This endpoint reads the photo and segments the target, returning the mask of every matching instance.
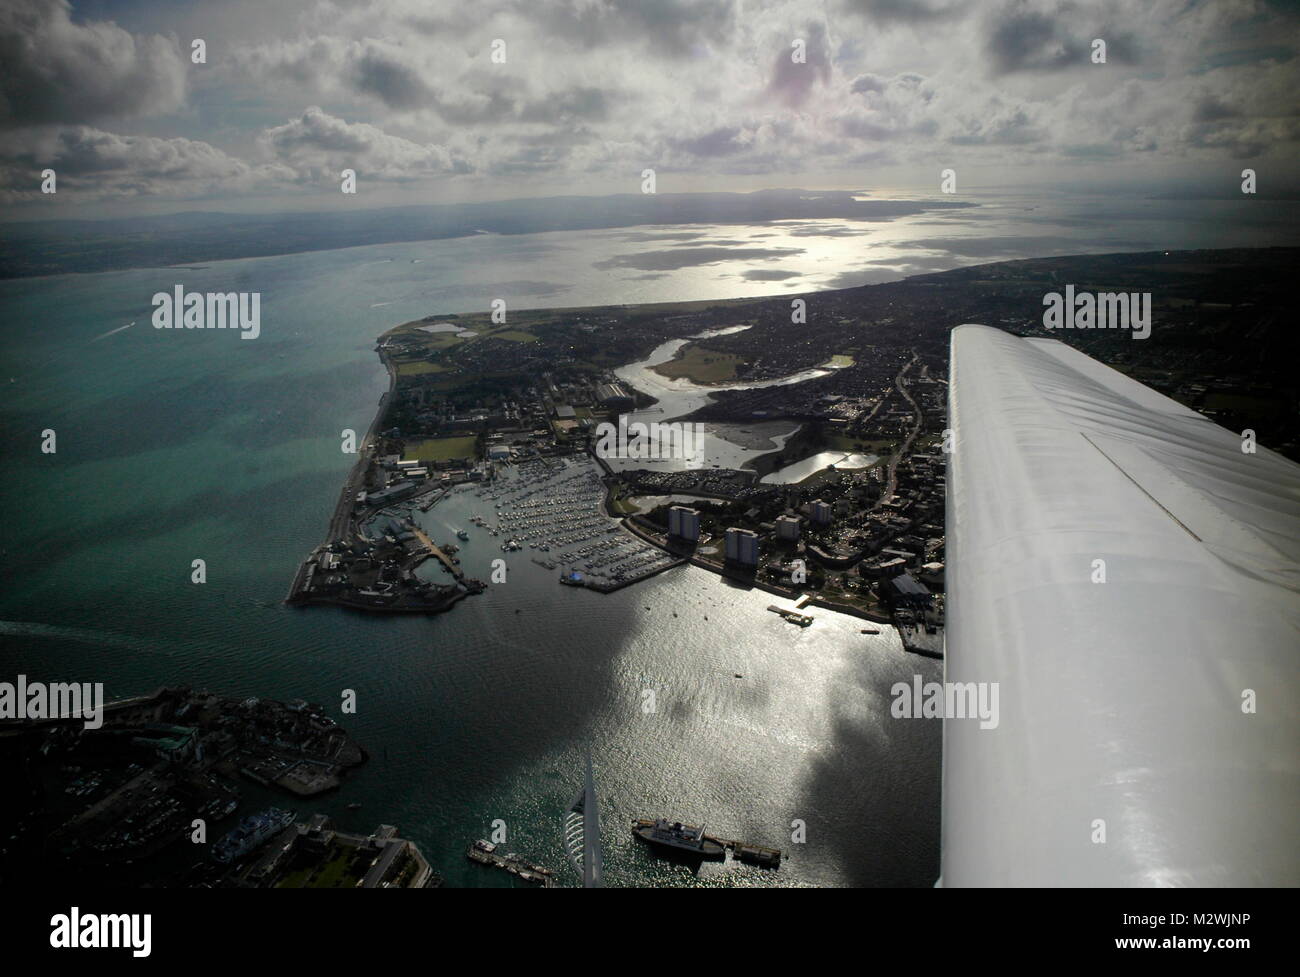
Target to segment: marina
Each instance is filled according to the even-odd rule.
[[[618,521],[604,513],[605,488],[597,465],[583,454],[544,459],[534,458],[513,466],[502,466],[492,483],[459,489],[483,503],[471,516],[469,521],[495,540],[503,553],[529,551],[532,562],[550,571],[560,570],[559,582],[607,593],[647,578],[684,562],[623,530]]]

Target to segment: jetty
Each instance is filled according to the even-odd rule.
[[[475,863],[504,870],[526,882],[546,888],[556,887],[551,871],[541,866],[529,863],[514,852],[502,855],[497,852],[497,845],[480,839],[469,846],[466,853],[468,859]]]
[[[736,860],[766,868],[779,868],[782,855],[780,850],[763,846],[753,845],[734,839],[724,839],[705,834],[703,837],[720,845],[731,853]]]

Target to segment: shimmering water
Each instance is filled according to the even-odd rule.
[[[431,242],[223,263],[196,270],[151,270],[1,283],[6,324],[0,361],[6,518],[0,539],[0,675],[104,682],[111,697],[178,682],[234,694],[305,698],[336,706],[343,689],[356,689],[359,712],[343,719],[373,756],[339,793],[296,808],[327,811],[349,829],[392,823],[417,840],[452,885],[508,885],[507,877],[466,863],[463,847],[503,818],[510,847],[562,872],[561,818],[577,789],[585,749],[595,758],[609,884],[931,884],[937,872],[939,726],[888,719],[889,686],[916,673],[936,679],[939,664],[905,654],[893,633],[863,636],[857,620],[819,611],[811,628],[799,630],[764,610],[772,597],[739,589],[697,568],[678,568],[611,596],[560,587],[551,572],[514,560],[509,580],[435,618],[387,618],[279,605],[299,559],[320,540],[351,457],[339,451],[341,430],[365,431],[386,383],[372,344],[384,327],[431,312],[479,309],[497,284],[459,285],[465,242]],[[706,866],[699,877],[637,849],[626,828],[631,818],[662,815],[703,821],[720,834],[783,848],[789,857],[778,873]],[[261,291],[262,337],[243,342],[235,332],[165,332],[149,327],[149,298],[179,282],[191,290]],[[507,249],[526,267],[529,247],[548,254],[557,242],[474,240],[474,246]],[[463,548],[467,569],[488,577],[481,561],[500,553],[473,538]],[[467,524],[456,497],[428,514],[447,530]],[[564,305],[613,300],[595,285],[565,291]],[[190,584],[191,560],[206,560],[208,583]],[[794,819],[807,823],[807,844],[789,843]],[[45,429],[58,434],[55,455],[38,450]],[[524,288],[512,306],[549,304]],[[488,251],[476,267],[499,267],[505,256]],[[645,690],[655,692],[656,712],[643,711]]]
[[[651,228],[398,244],[170,269],[0,282],[0,454],[5,512],[0,538],[0,676],[103,682],[114,697],[179,682],[226,692],[337,703],[344,688],[357,690],[359,714],[344,719],[373,757],[338,793],[297,809],[326,811],[354,831],[389,821],[417,840],[452,885],[509,885],[507,877],[465,863],[463,848],[500,817],[509,826],[508,846],[562,872],[560,819],[578,788],[584,750],[594,756],[609,884],[931,884],[937,874],[940,729],[934,722],[889,720],[889,687],[898,680],[939,678],[939,663],[906,655],[893,632],[862,636],[858,621],[822,611],[802,630],[765,611],[772,597],[739,589],[695,567],[678,568],[608,597],[565,587],[526,560],[512,560],[509,580],[433,619],[369,617],[326,609],[291,610],[279,605],[300,558],[320,541],[351,458],[339,450],[341,430],[365,431],[386,382],[372,343],[386,327],[434,312],[482,311],[502,297],[511,309],[736,297],[855,285],[1009,257],[1291,243],[1295,202],[1115,199],[1078,194],[1022,193],[976,198],[979,207],[888,222],[792,221],[752,227]],[[647,857],[626,831],[629,819],[662,814],[704,821],[718,833],[787,850],[780,872],[709,867],[699,876]],[[262,337],[242,342],[237,333],[156,331],[149,326],[150,295],[180,283],[195,291],[261,291]],[[643,369],[628,367],[680,407],[707,395]],[[743,460],[756,450],[713,437],[710,464]],[[462,552],[472,572],[500,551],[473,537]],[[464,525],[459,497],[430,512],[431,524]],[[193,559],[207,560],[208,583],[189,583]],[[790,844],[790,821],[807,822],[807,844]],[[39,451],[44,430],[57,432],[57,454]],[[645,691],[655,691],[656,712],[643,711]]]
[[[829,451],[816,454],[770,473],[759,480],[763,483],[778,484],[786,484],[798,482],[818,471],[833,465],[839,470],[856,470],[868,467],[878,461],[878,456],[838,451]]]

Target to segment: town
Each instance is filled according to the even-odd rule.
[[[0,725],[0,753],[20,763],[25,776],[11,786],[21,813],[14,834],[2,847],[10,865],[34,859],[33,871],[47,878],[61,870],[81,878],[135,878],[153,885],[165,878],[178,885],[210,887],[426,887],[441,883],[414,843],[398,837],[396,827],[382,824],[373,834],[357,836],[336,830],[328,814],[297,814],[275,805],[235,819],[238,809],[261,806],[270,791],[286,796],[291,804],[310,802],[342,787],[347,771],[366,762],[366,752],[319,706],[300,699],[284,702],[253,697],[233,698],[184,687],[163,687],[151,693],[104,704],[102,726],[88,728],[75,717],[52,717]]]
[[[1155,282],[1154,332],[1141,344],[1116,331],[1054,331],[1062,339],[1231,426],[1246,415],[1274,449],[1295,454],[1297,437],[1285,418],[1288,379],[1247,377],[1248,362],[1219,348],[1233,311],[1271,308],[1273,279],[1259,273],[1259,253],[1251,253],[1255,277],[1233,272],[1245,253],[1223,252],[1016,261],[906,279],[901,282],[791,297],[663,305],[432,315],[390,329],[377,344],[391,383],[339,500],[328,538],[300,567],[288,600],[389,612],[439,612],[488,585],[459,571],[455,542],[434,542],[412,517],[467,485],[494,501],[515,490],[495,485],[506,471],[527,471],[535,493],[549,492],[536,465],[586,457],[600,466],[604,515],[670,558],[648,571],[688,562],[799,602],[895,625],[910,651],[941,655],[944,606],[946,426],[948,329],[966,320],[992,324],[1020,335],[1042,335],[1042,299],[1060,280],[1104,282],[1117,290],[1134,281]],[[777,446],[733,467],[690,461],[692,437],[678,459],[649,458],[642,445],[610,463],[611,431],[666,428],[701,429],[740,444],[773,426],[786,426]],[[619,377],[619,369],[674,341],[678,349],[653,371],[710,393],[689,415],[640,423],[663,409],[654,396]],[[542,565],[564,566],[558,530],[547,535],[534,521],[529,528]],[[560,582],[607,589],[643,578],[631,572],[600,581],[569,565]],[[436,582],[416,572],[430,558],[444,571]],[[1200,339],[1192,350],[1183,339],[1193,331]],[[502,550],[524,545],[508,537]],[[1267,253],[1281,267],[1286,255]]]

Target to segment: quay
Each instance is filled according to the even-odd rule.
[[[790,623],[803,627],[809,626],[814,620],[813,616],[800,614],[795,611],[781,608],[776,605],[768,605],[767,610],[777,614]]]
[[[480,839],[468,847],[466,854],[469,860],[479,864],[504,870],[526,882],[547,888],[556,887],[551,871],[540,866],[526,862],[514,852],[503,856],[496,853],[496,845]]]
[[[605,594],[613,593],[626,587],[641,582],[667,570],[684,564],[686,559],[677,559],[672,562],[649,569],[634,577],[630,577],[623,580],[607,583],[597,583],[585,582],[584,587]]]
[[[725,849],[731,851],[734,858],[740,861],[766,868],[779,868],[782,854],[780,850],[762,846],[753,845],[737,840],[719,838],[705,834],[704,838],[720,845]]]
[[[410,530],[427,550],[429,555],[438,560],[449,574],[450,574],[459,582],[464,580],[464,574],[458,563],[435,543],[429,535],[415,522],[408,523]]]

